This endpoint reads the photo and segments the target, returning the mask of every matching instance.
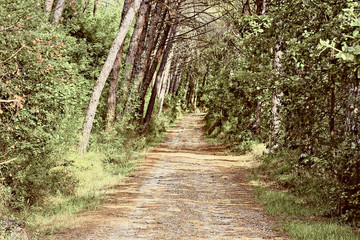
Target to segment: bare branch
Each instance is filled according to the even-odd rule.
[[[16,160],[17,160],[17,158],[13,158],[13,159],[8,160],[4,162],[2,162],[1,161],[0,166],[3,165],[8,164]]]

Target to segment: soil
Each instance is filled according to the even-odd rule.
[[[93,212],[87,212],[76,216],[78,224],[50,237],[50,239],[192,239],[290,239],[277,229],[275,220],[271,217],[266,215],[261,205],[255,202],[253,188],[246,178],[248,167],[252,160],[250,156],[225,156],[222,146],[212,145],[205,141],[202,130],[204,114],[190,114],[184,116],[177,126],[169,130],[165,142],[156,147],[149,149],[144,160],[140,162],[138,168],[119,185],[115,187],[115,192],[109,195],[106,202]]]

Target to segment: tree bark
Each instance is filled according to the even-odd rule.
[[[148,17],[151,5],[149,0],[142,0],[137,20],[135,26],[134,31],[131,38],[130,43],[126,57],[125,61],[124,76],[123,88],[126,89],[122,97],[122,101],[120,101],[124,103],[124,107],[128,105],[129,98],[132,98],[131,93],[133,92],[131,88],[132,77],[132,73],[137,71],[135,70],[136,66],[134,64],[138,54],[143,54],[139,50],[143,33],[146,28]]]
[[[176,16],[181,0],[176,1],[178,2],[173,3],[170,10],[168,10],[169,12],[168,16],[169,16],[158,47],[156,54],[149,70],[145,75],[144,78],[140,93],[140,106],[139,113],[140,119],[142,119],[145,103],[145,97],[149,86],[156,70],[160,59],[163,54],[166,43],[167,40],[171,29],[173,24],[173,18]],[[169,13],[171,9],[173,12]]]
[[[152,14],[151,20],[150,23],[149,30],[146,37],[146,50],[145,54],[144,61],[141,66],[139,71],[134,77],[135,81],[134,84],[134,89],[136,90],[140,90],[141,79],[142,81],[146,75],[148,70],[149,70],[151,56],[155,50],[158,37],[157,38],[156,34],[159,22],[164,23],[166,18],[167,11],[165,10],[163,15],[162,15],[164,7],[165,2],[164,1],[159,1],[156,5]]]
[[[185,67],[184,66],[180,66],[179,70],[178,71],[176,76],[175,77],[174,86],[173,84],[172,93],[173,95],[177,95],[178,93],[178,88],[180,84],[182,77]]]
[[[145,97],[149,86],[156,70],[157,69],[160,58],[162,56],[168,34],[169,34],[170,26],[165,29],[161,42],[160,43],[160,44],[153,61],[151,67],[148,72],[144,77],[144,78],[140,93],[140,105],[139,114],[141,121],[143,115],[145,103]]]
[[[270,144],[271,151],[277,148],[278,146],[278,142],[280,134],[281,125],[281,121],[279,111],[280,106],[281,108],[281,94],[275,87],[275,92],[273,93],[272,100],[272,134]],[[281,42],[279,39],[279,43],[276,44],[275,49],[274,66],[276,77],[279,77],[282,65],[281,62],[282,55],[281,46]]]
[[[176,29],[177,25],[178,24],[174,23],[171,28],[171,34],[170,34],[166,48],[162,57],[161,63],[158,71],[156,76],[150,99],[145,117],[143,121],[144,125],[144,132],[146,132],[148,128],[152,114],[156,98],[158,91],[158,87],[160,79],[163,73],[169,57],[171,51],[173,46],[173,39],[176,33]]]
[[[160,103],[159,114],[161,114],[163,107],[163,106],[165,95],[167,91],[169,83],[170,83],[169,78],[169,74],[172,61],[173,55],[173,49],[171,49],[170,55],[165,66],[165,69],[162,76],[162,82],[161,89],[159,95]]]
[[[167,61],[169,62],[166,64],[164,72],[162,78],[163,78],[162,81],[161,89],[159,93],[160,104],[159,111],[158,113],[161,114],[162,112],[164,101],[167,89],[170,82],[169,79],[169,63],[171,63],[171,61]]]
[[[90,1],[91,0],[86,0],[84,4],[82,12],[84,13]]]
[[[121,45],[116,57],[116,59],[112,68],[112,76],[110,80],[110,86],[108,96],[107,110],[106,125],[106,131],[109,132],[114,124],[116,115],[117,96],[118,84],[119,76],[121,67],[124,44],[124,41]],[[125,0],[122,13],[122,17],[120,22],[120,26],[121,26],[128,11],[132,3],[132,0]]]
[[[88,109],[86,114],[84,123],[82,136],[80,144],[78,151],[85,154],[88,143],[95,116],[96,111],[99,101],[101,93],[104,87],[106,81],[110,73],[118,52],[119,52],[120,48],[123,43],[127,33],[134,18],[136,13],[140,6],[140,0],[134,0],[133,4],[128,11],[120,27],[116,37],[112,44],[111,48],[106,61],[98,78],[95,85],[90,101]]]
[[[335,99],[335,80],[333,76],[330,76],[330,97],[329,122],[329,126],[330,144],[331,148],[333,148],[335,144]]]
[[[53,24],[56,26],[58,26],[64,9],[65,4],[65,0],[57,0],[57,1],[54,13],[54,19]]]
[[[98,0],[94,0],[94,5],[93,12],[93,16],[95,16],[97,11]]]
[[[45,1],[46,11],[49,16],[50,14],[51,13],[54,0],[47,0]]]

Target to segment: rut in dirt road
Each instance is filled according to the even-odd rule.
[[[260,205],[255,203],[252,188],[246,180],[246,168],[242,166],[241,162],[251,161],[250,157],[245,156],[241,157],[224,156],[221,147],[209,145],[202,137],[203,115],[199,114],[186,115],[176,127],[169,131],[165,142],[157,147],[150,149],[141,165],[134,174],[117,187],[117,192],[111,196],[111,200],[94,212],[85,214],[78,219],[82,222],[77,226],[55,237],[57,239],[288,239],[283,234],[274,229],[274,220],[265,214]]]

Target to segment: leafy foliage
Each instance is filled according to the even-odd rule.
[[[235,6],[223,4],[224,9],[233,9],[224,23],[228,26],[221,34],[208,34],[208,39],[212,44],[203,53],[201,62],[211,66],[207,85],[202,89],[204,93],[202,100],[208,110],[207,120],[208,133],[223,139],[233,148],[242,151],[250,149],[251,142],[255,140],[268,142],[269,151],[276,152],[272,159],[278,164],[271,166],[267,165],[278,181],[283,183],[298,195],[312,194],[317,199],[331,199],[323,203],[327,210],[323,215],[336,216],[345,221],[359,224],[360,217],[359,210],[360,179],[358,175],[359,170],[359,121],[358,108],[360,103],[358,70],[359,12],[359,3],[351,1],[273,1],[267,7],[265,14],[249,14],[245,11],[236,11]],[[275,121],[275,115],[279,115],[279,120]],[[289,151],[292,158],[286,157]]]
[[[108,11],[99,19],[91,19],[91,15],[80,14],[81,2],[71,1],[67,3],[63,17],[62,25],[56,28],[50,24],[49,17],[45,12],[44,6],[37,1],[28,1],[18,0],[2,5],[0,12],[1,21],[0,26],[0,49],[4,49],[0,53],[0,99],[4,100],[0,104],[0,163],[15,158],[12,162],[0,166],[2,186],[11,189],[11,198],[7,204],[18,209],[41,202],[49,195],[60,192],[71,194],[76,186],[76,179],[72,179],[71,174],[64,168],[71,163],[66,160],[66,155],[78,139],[78,131],[81,126],[82,116],[94,79],[99,70],[98,64],[102,62],[111,42],[111,33],[116,27],[116,23],[110,20],[119,13],[112,11]]]

